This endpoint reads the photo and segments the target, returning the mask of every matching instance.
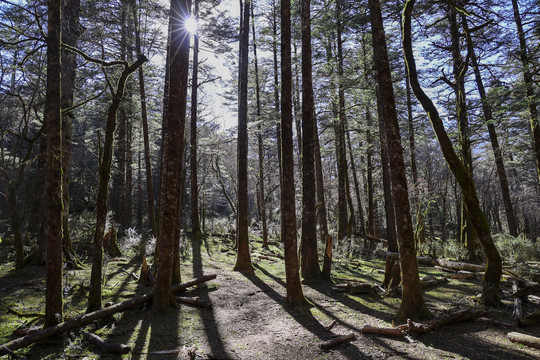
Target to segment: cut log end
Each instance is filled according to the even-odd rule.
[[[127,354],[131,351],[130,347],[124,344],[109,343],[105,341],[96,335],[91,333],[85,332],[83,334],[83,338],[96,346],[103,351],[113,353],[123,354]]]

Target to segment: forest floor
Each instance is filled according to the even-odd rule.
[[[18,355],[29,359],[175,359],[176,355],[162,353],[186,346],[196,348],[196,359],[501,359],[540,359],[540,351],[510,342],[505,334],[512,330],[540,337],[540,325],[514,330],[503,328],[485,320],[450,325],[417,337],[407,339],[361,334],[360,329],[365,325],[390,327],[400,302],[399,298],[374,295],[352,295],[334,292],[331,283],[319,281],[303,285],[304,294],[314,306],[298,311],[284,307],[285,277],[283,261],[274,255],[283,253],[279,247],[272,245],[269,250],[261,249],[260,243],[252,242],[252,260],[256,271],[251,276],[232,271],[236,253],[220,239],[210,237],[205,243],[189,248],[182,265],[182,277],[184,281],[203,274],[218,274],[216,279],[188,290],[183,296],[196,296],[214,306],[212,310],[184,305],[155,314],[148,305],[118,314],[114,317],[16,351]],[[45,266],[37,266],[15,271],[12,263],[0,262],[0,345],[13,339],[12,331],[31,320],[9,313],[10,308],[22,313],[44,312]],[[150,287],[138,284],[131,273],[139,274],[140,258],[125,257],[106,261],[104,272],[103,301],[120,302],[151,291]],[[481,279],[468,281],[454,281],[427,289],[424,293],[428,308],[437,316],[476,306]],[[353,260],[344,258],[333,263],[333,283],[356,282],[381,283],[384,264],[381,260]],[[86,306],[85,288],[89,278],[89,266],[82,270],[66,270],[64,274],[64,292],[65,316],[72,317],[83,313]],[[127,344],[132,350],[128,355],[112,355],[101,351],[81,338],[83,331],[94,332],[109,342]],[[512,307],[509,284],[503,284],[504,306],[489,313],[491,317],[501,321],[511,321]],[[356,338],[327,350],[320,350],[321,342],[352,332]],[[446,276],[435,268],[420,266],[421,275]],[[329,331],[324,327],[336,319],[338,324]],[[523,309],[525,313],[533,311],[536,305],[529,304]],[[1,244],[0,253],[12,250]]]

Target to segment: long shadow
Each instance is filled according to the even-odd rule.
[[[330,298],[331,298],[348,307],[352,310],[359,311],[366,314],[371,315],[385,321],[389,321],[393,318],[393,313],[389,313],[369,308],[345,294],[337,293],[334,292],[329,284],[324,282],[320,282],[316,281],[305,285],[312,289]],[[283,281],[256,263],[254,266],[263,273],[281,286],[285,287],[286,285]],[[387,304],[384,305],[391,306]]]
[[[329,340],[334,334],[326,329],[313,315],[307,308],[302,311],[298,311],[287,306],[283,306],[284,310],[288,312],[295,320],[307,330],[317,337],[322,340]],[[273,300],[280,304],[284,304],[285,298],[266,283],[259,278],[256,274],[243,274],[249,280],[263,292]],[[359,348],[351,343],[343,343],[333,351],[339,351],[341,354],[350,359],[371,359],[373,358],[361,352]],[[257,268],[262,269],[259,265]],[[267,275],[268,273],[264,270]]]
[[[225,348],[221,335],[218,329],[218,325],[216,321],[215,315],[213,310],[202,309],[198,309],[199,315],[202,321],[209,346],[212,354],[212,358],[232,358]],[[192,240],[192,258],[193,276],[198,277],[203,275],[203,267],[201,249],[202,241]],[[200,300],[209,304],[212,304],[206,283],[198,285],[198,293]]]

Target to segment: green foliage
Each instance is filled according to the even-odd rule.
[[[540,258],[540,243],[531,240],[521,236],[515,237],[508,234],[501,233],[493,236],[497,247],[504,261],[508,262],[509,265],[517,267],[526,266],[526,262],[532,260],[536,260]]]

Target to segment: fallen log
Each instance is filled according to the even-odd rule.
[[[481,272],[485,270],[485,266],[484,265],[480,265],[461,262],[458,262],[447,260],[438,259],[435,261],[437,266],[438,265],[442,267],[457,270],[465,270],[475,272]]]
[[[175,301],[186,304],[200,307],[208,309],[212,309],[212,304],[202,301],[198,298],[180,297],[175,297]]]
[[[349,333],[351,334],[344,335],[325,342],[320,344],[320,348],[324,350],[332,347],[342,343],[348,340],[355,338],[355,334],[353,333]]]
[[[393,328],[375,327],[367,325],[362,328],[362,333],[371,333],[375,334],[399,337],[403,337],[406,335],[416,335],[425,333],[432,331],[449,324],[470,321],[474,320],[481,317],[486,316],[487,313],[483,311],[474,311],[471,309],[456,312],[436,319],[430,320],[424,323],[417,323],[409,319],[406,324],[403,324]]]
[[[476,278],[476,274],[471,272],[467,273],[460,273],[454,274],[447,276],[449,278],[455,280],[470,280]]]
[[[374,334],[397,337],[403,337],[404,335],[403,331],[399,328],[376,327],[368,325],[364,325],[361,330],[362,333],[373,334]]]
[[[101,350],[105,352],[108,352],[122,354],[127,354],[132,350],[128,345],[122,344],[109,343],[105,341],[98,336],[94,334],[87,332],[83,332],[83,338],[91,343],[95,345]]]
[[[510,341],[528,346],[540,349],[540,338],[538,337],[533,336],[516,332],[511,332],[507,334],[507,336]]]
[[[151,300],[154,294],[150,293],[117,304],[112,306],[79,316],[53,326],[45,328],[40,331],[18,339],[13,340],[0,346],[0,356],[8,354],[7,350],[13,351],[24,347],[47,338],[53,335],[84,326],[89,324],[98,319],[106,317],[116,313],[125,311],[143,304]],[[172,285],[172,292],[179,292],[195,285],[215,279],[218,276],[214,274],[202,276],[183,283]]]
[[[532,325],[536,324],[540,322],[540,310],[539,310],[535,312],[527,315],[521,318],[517,319],[517,324],[520,326],[525,326]]]

